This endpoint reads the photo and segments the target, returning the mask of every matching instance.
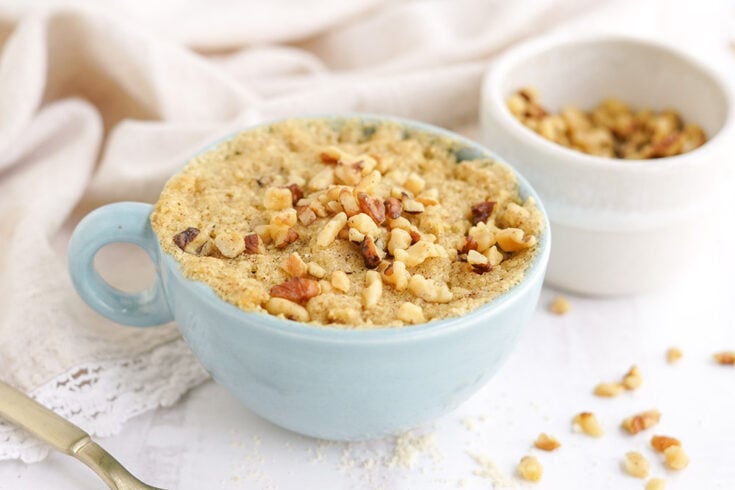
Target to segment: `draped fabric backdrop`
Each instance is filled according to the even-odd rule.
[[[70,231],[81,216],[100,205],[121,200],[154,202],[165,180],[197,149],[216,138],[259,121],[291,115],[345,111],[387,113],[418,119],[475,135],[481,77],[494,56],[521,40],[555,30],[628,33],[657,38],[688,51],[733,75],[735,8],[729,2],[492,0],[338,1],[326,0],[294,0],[206,1],[202,0],[53,2],[5,0],[0,4],[0,351],[0,376],[92,433],[102,435],[117,433],[128,418],[162,405],[169,405],[207,377],[172,325],[143,329],[118,326],[91,311],[74,293],[66,268],[65,249]],[[104,271],[122,287],[136,288],[151,268],[141,253],[124,247],[100,257]],[[0,422],[0,459],[41,460],[48,449],[19,430]]]

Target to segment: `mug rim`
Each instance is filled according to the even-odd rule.
[[[189,279],[185,276],[178,261],[161,248],[159,236],[154,232],[162,260],[180,283],[202,298],[212,307],[220,309],[229,316],[254,327],[282,335],[321,341],[341,342],[380,343],[402,341],[449,334],[475,322],[468,322],[469,317],[484,317],[506,309],[520,297],[524,296],[538,281],[543,281],[551,247],[551,233],[548,215],[536,191],[525,178],[511,165],[480,143],[446,129],[431,124],[400,117],[358,112],[346,112],[334,114],[301,115],[270,120],[248,126],[241,130],[232,132],[197,151],[182,167],[195,158],[247,131],[294,119],[321,119],[344,120],[357,119],[373,122],[393,122],[409,128],[445,137],[488,158],[509,168],[517,180],[519,192],[522,198],[532,197],[543,218],[543,230],[537,241],[537,250],[531,264],[527,267],[521,280],[507,291],[463,315],[412,325],[399,326],[355,327],[346,328],[327,325],[314,325],[281,318],[267,313],[244,310],[220,298],[206,282]]]

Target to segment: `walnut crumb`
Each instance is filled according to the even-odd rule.
[[[628,474],[637,478],[646,478],[648,475],[650,466],[648,460],[639,452],[635,451],[631,451],[626,453],[623,467]]]
[[[624,391],[624,387],[621,383],[613,382],[609,383],[607,382],[603,382],[596,385],[593,393],[597,396],[602,397],[615,397],[619,395]]]
[[[677,363],[683,356],[682,352],[679,348],[675,347],[670,347],[666,353],[666,358],[668,363],[673,364]]]
[[[660,420],[661,414],[658,410],[648,410],[624,419],[621,425],[629,434],[634,435],[642,431],[650,428],[657,424]]]
[[[532,482],[540,482],[543,472],[543,467],[536,457],[529,455],[522,458],[517,467],[517,471],[520,477],[524,480]]]
[[[645,490],[665,490],[666,488],[666,482],[664,479],[658,478],[653,478],[648,481],[646,485]]]
[[[735,366],[735,351],[723,351],[717,353],[713,355],[714,360],[719,364],[722,365]]]
[[[545,433],[541,433],[534,442],[534,446],[539,449],[546,451],[553,451],[559,448],[561,444],[556,438]]]
[[[634,364],[624,376],[622,380],[623,387],[627,390],[634,390],[640,387],[642,383],[642,377],[639,368]]]
[[[567,298],[563,296],[558,296],[549,304],[549,311],[554,314],[559,315],[564,315],[569,312],[571,308],[571,304]]]
[[[603,429],[595,415],[590,412],[581,412],[574,417],[573,424],[574,429],[592,437],[601,437],[604,433]]]
[[[665,463],[667,467],[673,470],[681,470],[687,467],[689,463],[689,458],[682,448],[676,445],[672,445],[674,446],[670,446],[664,450]]]
[[[306,303],[310,299],[320,294],[321,291],[318,282],[311,279],[300,277],[294,277],[282,283],[274,286],[270,289],[270,295],[274,297],[286,299],[295,303],[302,304]]]
[[[675,438],[666,436],[654,435],[650,441],[652,448],[659,452],[664,452],[668,447],[675,446],[682,446],[679,440]]]

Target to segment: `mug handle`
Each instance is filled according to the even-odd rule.
[[[127,325],[144,327],[158,325],[170,322],[173,318],[162,285],[159,263],[159,251],[157,238],[150,226],[149,217],[153,207],[148,204],[134,202],[121,202],[104,206],[93,211],[80,221],[73,233],[68,246],[68,265],[73,284],[78,293],[89,306],[102,315],[116,322]],[[104,246],[116,242],[130,243],[140,247],[146,252],[156,267],[156,277],[153,285],[148,289],[134,293],[124,292],[112,286],[103,279],[94,267],[94,256]]]

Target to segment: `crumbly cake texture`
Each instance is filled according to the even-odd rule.
[[[535,255],[544,220],[532,198],[521,200],[516,179],[509,167],[489,159],[457,161],[457,144],[448,138],[404,127],[394,122],[374,122],[350,119],[338,123],[317,119],[292,119],[244,132],[191,160],[164,188],[150,219],[163,249],[178,261],[186,277],[206,283],[223,299],[247,311],[268,313],[311,324],[369,328],[413,324],[462,315],[484,304],[518,284]]]

